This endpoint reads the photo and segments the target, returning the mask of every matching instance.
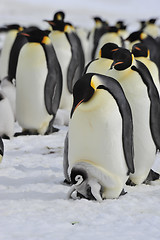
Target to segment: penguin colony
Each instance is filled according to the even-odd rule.
[[[0,27],[0,34],[4,33],[5,37],[0,56],[0,111],[1,115],[0,122],[0,162],[4,153],[3,138],[8,139],[27,134],[51,134],[58,130],[55,125],[68,125],[68,130],[64,144],[63,168],[65,183],[71,185],[67,197],[75,199],[80,198],[101,201],[108,198],[117,198],[125,193],[125,184],[131,185],[148,184],[152,181],[159,181],[160,175],[152,170],[156,154],[160,149],[160,40],[159,29],[155,19],[140,22],[139,30],[129,33],[126,24],[120,20],[113,26],[98,16],[94,17],[94,27],[89,31],[75,26],[69,22],[65,22],[65,15],[64,11],[57,11],[51,20],[45,20],[47,29],[43,30],[36,26],[25,27],[17,24],[8,25]],[[14,132],[14,124],[16,120],[22,128],[22,132]],[[64,122],[62,116],[66,117]]]

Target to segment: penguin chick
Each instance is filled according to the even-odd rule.
[[[0,117],[1,115],[0,122],[0,136],[3,138],[7,139],[11,139],[13,137],[14,131],[14,117],[12,109],[9,101],[5,94],[1,89],[0,92]]]

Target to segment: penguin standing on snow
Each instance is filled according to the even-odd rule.
[[[14,24],[12,25],[7,25],[7,31],[3,47],[2,48],[1,54],[0,57],[0,80],[8,76],[8,71],[9,57],[11,49],[12,46],[15,40],[16,36],[18,32],[23,30],[23,29],[20,25]]]
[[[54,49],[48,36],[48,31],[35,30],[29,34],[24,33],[28,40],[28,42],[22,47],[18,58],[18,62],[16,72],[16,114],[17,120],[20,125],[23,129],[23,133],[17,133],[16,136],[20,134],[30,133],[47,134],[51,133],[55,130],[52,125],[59,105],[61,96],[62,88],[62,78],[61,69]]]
[[[120,84],[115,79],[99,74],[89,73],[84,75],[81,79],[76,82],[73,92],[74,99],[69,126],[69,131],[65,142],[64,169],[65,176],[73,185],[68,193],[68,197],[72,197],[72,193],[75,191],[80,195],[88,199],[95,199],[99,202],[106,198],[118,198],[122,192],[126,181],[130,172],[134,173],[133,156],[133,142],[132,131],[133,131],[131,110]]]
[[[69,111],[71,110],[72,102],[72,97],[73,87],[76,81],[81,77],[84,67],[84,56],[82,46],[80,40],[76,34],[74,30],[74,28],[71,24],[60,21],[62,22],[46,21],[52,26],[52,30],[49,36],[55,49],[56,54],[61,66],[63,79],[63,84],[61,100],[60,105],[60,109],[64,109]]]
[[[14,117],[12,109],[9,101],[5,94],[1,89],[0,91],[0,123],[0,136],[5,139],[11,139],[13,137],[14,131]]]
[[[134,158],[135,172],[130,174],[131,181],[135,184],[139,184],[143,183],[146,179],[155,160],[156,151],[160,149],[160,101],[158,92],[151,75],[148,69],[141,61],[135,60],[133,56],[128,49],[120,48],[113,54],[113,59],[112,70],[107,71],[107,75],[116,79],[121,85],[125,93],[127,99],[131,107],[133,118],[133,124],[134,128],[133,132],[134,140]]]
[[[113,61],[113,60],[112,56],[115,51],[119,48],[117,44],[111,43],[107,43],[103,45],[103,46],[100,50],[99,54],[99,58],[96,59],[88,63],[84,70],[84,74],[87,73],[97,73],[105,75],[107,70],[109,69]]]

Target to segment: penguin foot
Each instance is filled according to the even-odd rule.
[[[20,136],[31,135],[38,135],[39,133],[37,131],[31,132],[28,130],[24,130],[21,132],[16,132],[14,135],[14,137]]]
[[[128,193],[123,189],[122,188],[122,192],[121,190],[120,196],[122,196]]]
[[[151,181],[155,181],[159,179],[160,179],[160,174],[156,172],[151,169],[146,179],[143,183],[144,184],[150,184]]]
[[[10,137],[8,135],[4,134],[0,137],[2,137],[2,139],[10,140]]]
[[[136,186],[136,184],[132,182],[130,178],[129,177],[126,183],[126,185],[131,186]]]
[[[51,134],[55,132],[58,132],[59,130],[59,129],[52,126],[53,127],[48,128],[48,129],[45,133],[45,135],[47,135]]]

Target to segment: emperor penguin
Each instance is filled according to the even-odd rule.
[[[61,70],[55,51],[48,35],[48,31],[35,30],[29,34],[24,35],[28,38],[28,42],[21,48],[21,50],[19,54],[17,67],[16,72],[16,117],[19,124],[23,129],[22,133],[17,133],[16,136],[27,133],[32,134],[49,134],[57,130],[53,127],[53,123],[60,101],[62,89],[62,75]]]
[[[4,152],[4,146],[1,136],[0,139],[0,162],[1,164]]]
[[[94,23],[95,23],[93,28],[92,29],[89,33],[88,38],[89,45],[88,50],[88,61],[90,61],[94,59],[95,59],[95,54],[98,44],[99,40],[103,34],[107,32],[108,23],[101,18],[102,17],[96,16],[94,18],[93,16]]]
[[[97,73],[105,75],[107,71],[110,67],[113,61],[112,56],[115,51],[118,50],[119,46],[117,44],[113,43],[107,43],[103,45],[99,52],[99,57],[97,59],[93,60],[87,64],[84,70],[84,74],[87,73]]]
[[[115,78],[121,85],[125,93],[127,99],[131,107],[133,119],[133,125],[134,147],[134,160],[135,172],[130,174],[131,181],[135,184],[139,184],[143,183],[146,179],[155,160],[156,153],[160,146],[160,124],[159,126],[160,118],[160,101],[158,91],[155,85],[151,75],[148,69],[141,61],[135,60],[133,54],[128,50],[124,48],[119,48],[113,55],[113,62],[110,70],[108,70],[106,75]]]
[[[12,109],[9,101],[7,97],[3,91],[4,90],[0,89],[0,121],[0,137],[4,138],[5,139],[11,139],[13,137],[14,133],[14,117]]]
[[[0,80],[8,76],[8,71],[9,57],[11,49],[12,46],[15,40],[16,36],[18,32],[23,30],[23,29],[20,25],[16,24],[12,24],[14,25],[7,25],[7,31],[6,35],[2,49],[0,57]]]
[[[64,109],[70,112],[71,110],[73,98],[72,94],[73,92],[73,87],[76,81],[81,77],[84,67],[84,55],[82,47],[80,40],[76,34],[73,25],[69,23],[63,22],[55,23],[57,22],[51,21],[46,21],[52,26],[52,30],[49,36],[53,45],[62,70],[63,81],[62,94],[60,104],[60,109]]]
[[[158,37],[159,35],[159,26],[156,24],[157,18],[152,18],[147,21],[146,22],[144,27],[143,30],[146,34],[152,36],[154,38]]]
[[[100,50],[103,45],[109,42],[112,42],[116,44],[121,47],[122,45],[122,39],[118,32],[118,28],[115,26],[109,26],[108,29],[108,31],[102,35],[100,39],[99,40],[95,53],[95,58],[97,58]]]
[[[64,164],[64,173],[68,181],[71,181],[72,185],[68,193],[68,198],[73,197],[73,192],[88,199],[94,199],[100,202],[104,199],[109,198],[118,198],[123,191],[124,186],[130,172],[134,173],[133,154],[133,131],[132,116],[130,106],[120,85],[115,79],[100,74],[88,73],[75,83],[73,91],[74,100],[69,123],[69,129],[65,143]]]
[[[150,59],[150,52],[148,48],[147,48],[145,44],[141,43],[136,43],[138,44],[134,44],[132,48],[132,52],[134,56],[135,59],[141,61],[149,70],[152,76],[152,78],[157,89],[159,93],[160,96],[160,86],[159,73],[157,65],[152,61]]]

